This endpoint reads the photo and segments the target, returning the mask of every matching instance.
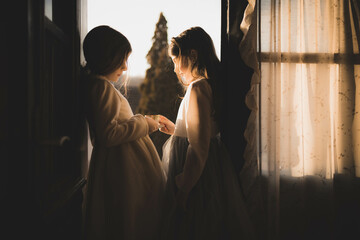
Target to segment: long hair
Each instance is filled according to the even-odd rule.
[[[174,56],[180,60],[180,64],[186,67],[190,66],[192,75],[205,78],[209,83],[211,87],[213,95],[213,104],[215,111],[215,119],[219,125],[221,122],[221,116],[222,94],[220,82],[221,78],[221,66],[220,61],[217,56],[213,42],[210,36],[200,27],[193,27],[186,30],[176,37],[172,37],[168,50],[170,56]],[[196,50],[197,54],[195,61],[192,61],[192,50]],[[185,85],[181,80],[179,79],[182,84]]]
[[[101,25],[96,27],[89,31],[84,40],[83,45],[84,56],[86,61],[86,65],[84,67],[86,72],[97,75],[105,75],[109,74],[113,72],[121,66],[132,51],[131,45],[127,38],[122,34],[116,30],[110,27],[105,25]],[[126,89],[126,80],[124,84]]]

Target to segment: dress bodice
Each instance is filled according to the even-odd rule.
[[[212,103],[212,91],[210,86],[206,79],[201,79],[193,82],[189,85],[187,89],[184,97],[179,107],[178,112],[177,118],[175,124],[175,131],[173,135],[183,137],[188,137],[189,125],[187,119],[188,117],[193,119],[198,117],[198,121],[202,122],[209,121],[210,125],[211,137],[215,137],[219,132],[217,125],[214,119],[214,109]],[[198,98],[202,98],[206,97],[208,99],[199,99],[204,104],[201,106],[197,105],[193,106],[189,112],[189,106],[191,94],[194,84],[197,87],[203,88],[202,89],[203,94],[195,96]],[[198,107],[206,109],[208,111],[199,111]],[[208,106],[203,106],[205,104]],[[193,130],[198,130],[197,128]]]

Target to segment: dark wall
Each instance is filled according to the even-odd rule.
[[[29,116],[28,105],[29,101],[28,84],[28,57],[27,4],[24,0],[19,2],[10,2],[6,4],[6,8],[2,6],[1,49],[1,110],[1,118],[0,122],[1,130],[0,134],[1,162],[1,198],[2,202],[1,207],[5,214],[1,214],[6,224],[4,230],[8,230],[16,234],[19,230],[10,228],[16,223],[20,225],[27,220],[22,217],[23,213],[27,211],[26,205],[28,193],[28,185],[27,185],[29,154]],[[23,231],[30,231],[26,227]]]
[[[44,63],[45,38],[50,34],[45,34],[44,1],[30,0],[26,1],[8,1],[1,4],[0,43],[0,200],[0,218],[1,222],[0,239],[22,239],[26,238],[43,239],[75,239],[80,237],[81,225],[81,207],[82,197],[81,188],[84,184],[84,179],[81,179],[81,163],[82,153],[87,151],[80,146],[83,139],[82,123],[79,114],[79,100],[77,96],[79,84],[77,74],[79,67],[80,44],[77,29],[77,1],[67,1],[68,5],[58,0],[53,1],[60,12],[67,12],[66,17],[69,24],[64,34],[69,42],[66,46],[68,53],[67,58],[63,63],[55,64],[48,61]],[[44,125],[53,126],[50,121],[52,110],[44,109],[46,100],[41,97],[55,87],[52,83],[53,79],[45,74],[58,66],[69,66],[68,75],[60,80],[70,83],[67,88],[69,93],[64,100],[59,102],[53,95],[49,95],[49,101],[57,101],[55,107],[65,103],[72,106],[71,110],[66,119],[71,119],[67,123],[69,135],[72,140],[62,151],[55,151],[56,146],[43,146],[41,137],[46,133],[55,132],[63,128],[56,125],[52,131],[45,129]],[[56,44],[53,49],[45,49],[49,52],[55,52]],[[61,158],[62,153],[69,154]],[[61,161],[55,162],[57,156]],[[55,61],[57,58],[48,58]]]

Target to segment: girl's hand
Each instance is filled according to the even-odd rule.
[[[159,124],[162,125],[163,125],[159,130],[164,133],[171,135],[174,133],[175,129],[175,124],[171,121],[165,117],[161,115],[159,115]]]
[[[150,117],[146,116],[145,117],[145,118],[148,124],[149,128],[149,134],[150,134],[158,130],[159,129],[158,126],[159,128],[159,123]]]

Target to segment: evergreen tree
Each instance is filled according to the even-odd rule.
[[[176,75],[173,70],[174,68],[173,64],[168,54],[167,22],[162,12],[156,25],[156,26],[153,38],[152,37],[153,44],[147,55],[147,60],[150,65],[150,69],[147,69],[144,81],[140,86],[140,90],[141,96],[138,107],[136,112],[143,114],[160,114],[165,116],[171,120],[175,121],[180,101],[181,101],[180,97],[183,95],[184,91]],[[162,146],[169,136],[160,132],[156,132],[150,135],[157,149],[160,156],[162,155]]]

